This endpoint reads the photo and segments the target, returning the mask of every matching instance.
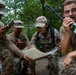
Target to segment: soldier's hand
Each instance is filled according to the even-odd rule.
[[[29,60],[29,58],[25,55],[23,55],[23,57],[25,60]]]
[[[36,48],[36,46],[34,45],[30,45],[30,48]]]
[[[25,47],[25,50],[27,50],[31,48],[36,48],[36,46],[34,45],[27,45],[29,46]]]
[[[29,61],[30,59],[32,62],[32,59],[27,57],[24,53],[23,57],[24,59]]]
[[[0,30],[3,30],[8,31],[11,27],[8,26],[10,25],[8,25],[1,27]]]
[[[10,28],[8,25],[6,26],[4,26],[0,28],[0,38],[3,37]]]
[[[24,45],[24,41],[22,41],[19,39],[18,38],[16,45],[19,49],[20,48]]]
[[[70,26],[72,26],[70,25],[74,23],[74,20],[69,17],[65,17],[63,21],[63,25],[66,31],[66,32],[70,32],[71,30]]]
[[[67,55],[64,59],[64,63],[67,67],[71,67],[72,65],[72,57],[69,55]]]

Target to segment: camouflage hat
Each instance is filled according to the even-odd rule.
[[[36,19],[36,23],[35,27],[44,27],[47,22],[47,20],[45,16],[40,16]]]
[[[23,22],[19,20],[15,20],[14,23],[13,27],[18,28],[24,28],[23,23]]]
[[[0,20],[0,28],[4,26],[4,25]]]
[[[5,12],[4,13],[5,6],[5,2],[4,4],[3,0],[0,0],[0,14],[4,14]]]

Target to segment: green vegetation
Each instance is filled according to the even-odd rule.
[[[5,9],[6,12],[2,20],[2,22],[5,24],[9,24],[7,23],[11,20],[19,19],[23,21],[24,23],[25,28],[24,29],[23,31],[29,38],[30,41],[31,37],[36,30],[35,25],[35,21],[38,16],[43,15],[47,17],[49,24],[53,26],[54,27],[59,30],[59,29],[61,25],[61,20],[52,12],[45,8],[44,7],[44,11],[42,8],[42,4],[40,0],[4,0],[6,4],[6,11]],[[43,0],[41,1],[45,1],[44,5],[48,5],[54,8],[57,13],[61,16],[62,16],[61,12],[62,14],[62,2],[65,0]],[[9,31],[9,32],[10,33],[12,30]]]

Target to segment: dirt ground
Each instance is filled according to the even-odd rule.
[[[36,75],[50,75],[50,71],[51,70],[47,69],[48,62],[47,58],[43,58],[43,59],[36,60],[36,64],[35,68],[36,72]]]

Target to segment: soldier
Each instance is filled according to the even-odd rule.
[[[23,32],[22,34],[22,29],[24,28],[23,23],[23,22],[19,20],[15,20],[13,26],[13,32],[8,35],[10,39],[18,48],[22,50],[23,48],[24,50],[24,48],[29,46],[29,41],[27,37]],[[28,69],[27,71],[28,67],[28,63],[30,62],[22,60],[20,60],[15,54],[14,59],[14,67],[15,67],[14,71],[15,75],[27,75]],[[21,72],[22,69],[22,74]]]
[[[61,43],[62,51],[64,55],[64,57],[62,57],[59,61],[59,69],[60,67],[59,75],[76,75],[76,35],[75,28],[76,28],[74,24],[75,24],[76,20],[76,0],[65,0],[63,4],[63,16],[65,17],[63,21],[62,25],[60,29],[61,39]],[[75,29],[72,29],[73,28]]]
[[[43,52],[47,52],[53,50],[51,49],[56,49],[56,47],[59,51],[60,49],[59,45],[60,43],[60,35],[58,31],[54,28],[50,27],[47,20],[45,16],[39,16],[36,20],[36,26],[34,27],[37,27],[38,31],[33,34],[35,35],[33,35],[30,43],[31,45],[31,47],[37,47],[36,44],[38,41],[41,45],[40,51],[41,50]],[[61,54],[57,52],[55,56],[49,56],[48,59],[50,67],[51,75],[58,75],[57,62],[59,55],[57,54]]]
[[[2,69],[2,75],[13,75],[14,72],[13,72],[13,68],[12,67],[14,65],[14,63],[11,66],[9,66],[10,62],[8,62],[9,61],[9,57],[11,57],[11,56],[9,56],[8,52],[7,51],[10,51],[11,53],[10,55],[12,55],[13,53],[16,54],[18,57],[22,59],[24,58],[25,60],[29,60],[27,56],[22,51],[20,51],[20,49],[18,48],[11,42],[6,33],[10,29],[10,26],[9,25],[4,26],[4,24],[2,22],[0,22],[0,61],[2,63],[2,68],[4,68]],[[0,20],[2,17],[4,13],[4,11],[3,11],[5,9],[5,3],[2,0],[0,0]],[[13,62],[12,60],[11,62]],[[6,48],[8,48],[6,49]],[[9,49],[7,50],[7,49]],[[9,56],[9,57],[8,56]],[[7,61],[8,60],[8,61]],[[7,67],[8,66],[8,67]]]

